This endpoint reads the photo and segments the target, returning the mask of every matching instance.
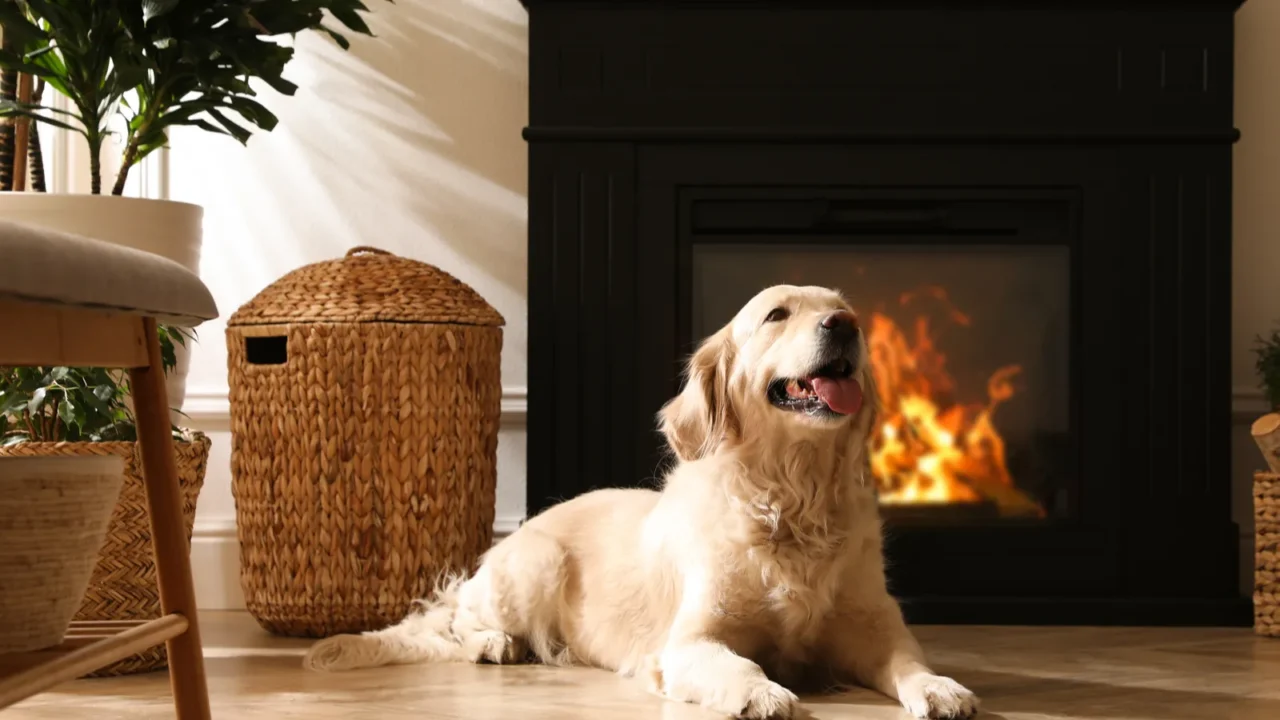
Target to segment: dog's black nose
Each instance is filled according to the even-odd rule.
[[[822,318],[820,324],[823,332],[834,342],[841,344],[847,344],[857,336],[859,330],[857,316],[850,311],[840,310],[829,314]]]

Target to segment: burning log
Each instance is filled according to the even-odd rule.
[[[973,489],[979,496],[987,498],[994,502],[1000,510],[1000,515],[1006,517],[1043,518],[1046,514],[1042,506],[1028,495],[1015,487],[995,480],[989,476],[957,474],[955,479]]]
[[[1280,413],[1268,413],[1254,422],[1251,428],[1252,437],[1262,453],[1272,473],[1280,473]]]

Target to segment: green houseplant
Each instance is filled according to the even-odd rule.
[[[361,0],[0,0],[0,120],[15,128],[66,132],[86,151],[88,193],[2,192],[25,184],[5,163],[15,155],[10,132],[0,132],[0,216],[128,246],[166,257],[195,272],[199,272],[203,209],[191,203],[124,196],[131,169],[168,143],[171,129],[187,125],[247,143],[255,130],[271,131],[278,121],[260,100],[259,92],[293,95],[298,88],[283,75],[295,52],[280,39],[308,31],[324,32],[343,48],[350,46],[343,32],[371,34],[360,14],[368,10]],[[184,405],[189,355],[179,347],[176,366],[166,379],[173,406]],[[45,172],[36,139],[26,142],[31,188],[41,189]],[[72,177],[87,175],[81,167]]]

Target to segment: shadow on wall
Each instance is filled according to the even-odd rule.
[[[328,201],[359,211],[393,201],[398,213],[410,213],[449,247],[518,296],[526,296],[526,217],[527,147],[519,134],[527,116],[527,36],[523,9],[516,0],[452,0],[448,2],[403,1],[393,5],[373,1],[370,22],[377,38],[363,38],[346,54],[316,35],[305,39],[319,74],[310,92],[327,106],[328,117],[297,132],[316,177],[327,178]],[[412,238],[387,238],[385,242],[412,250]]]

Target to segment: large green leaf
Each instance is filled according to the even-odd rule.
[[[24,117],[84,135],[84,128],[75,126],[66,122],[39,113],[11,101],[0,101],[0,117]],[[39,108],[44,111],[49,108]]]
[[[123,62],[116,62],[114,66],[113,90],[120,94],[134,90],[148,79],[149,75],[148,68],[140,64]]]
[[[350,41],[342,34],[322,24],[319,29],[330,37],[338,46],[344,50],[349,50],[350,46]]]
[[[76,425],[76,406],[69,395],[64,395],[58,407],[58,416],[67,427],[71,427]]]
[[[19,411],[29,402],[29,397],[15,390],[0,391],[0,415],[7,415]]]
[[[0,49],[0,68],[12,69],[38,77],[51,77],[57,75],[41,63],[27,60],[23,55]]]
[[[41,408],[47,395],[47,388],[43,387],[38,387],[32,394],[30,399],[27,404],[26,410],[33,415],[37,414]]]
[[[0,0],[0,25],[9,39],[21,44],[47,40],[47,36],[39,26],[31,22],[15,0]]]
[[[278,118],[260,103],[247,97],[231,96],[229,103],[230,107],[247,120],[267,131],[274,129],[278,122]]]
[[[251,136],[251,132],[236,123],[217,110],[211,108],[208,113],[218,125],[222,127],[227,133],[243,144],[245,144]]]
[[[348,29],[363,34],[372,35],[372,31],[357,12],[355,7],[349,6],[342,6],[337,4],[329,9],[331,14]]]

